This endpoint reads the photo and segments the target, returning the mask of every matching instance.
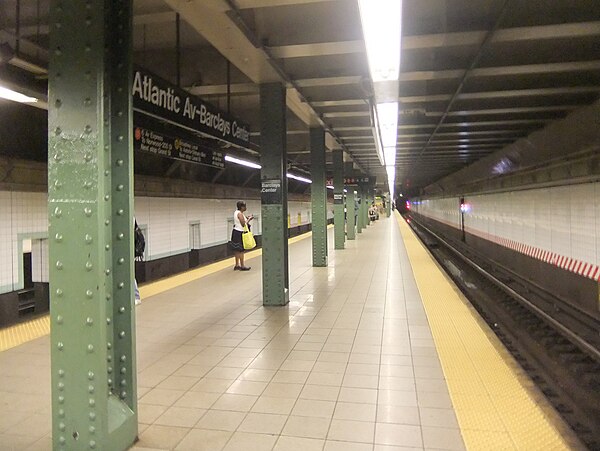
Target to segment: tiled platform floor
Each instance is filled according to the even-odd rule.
[[[137,308],[138,336],[139,441],[133,449],[219,450],[388,451],[435,449],[462,450],[464,446],[429,326],[395,218],[378,220],[341,251],[333,251],[331,230],[328,268],[313,268],[310,238],[290,245],[290,305],[277,308],[262,308],[260,258],[250,259],[251,272],[233,272],[231,267],[149,298]],[[48,336],[0,353],[0,449],[42,450],[51,449],[49,365]]]

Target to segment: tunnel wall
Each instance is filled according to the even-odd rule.
[[[600,277],[600,182],[526,190],[464,196],[464,219],[466,243],[484,252],[487,256],[578,306],[594,316],[598,317],[598,281]],[[413,200],[411,210],[418,216],[427,220],[445,235],[459,238],[461,234],[460,215],[460,196],[444,198]]]

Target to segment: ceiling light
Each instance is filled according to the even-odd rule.
[[[385,161],[387,166],[394,165],[395,165],[396,159],[396,148],[394,147],[388,147],[384,148],[384,155]]]
[[[401,44],[401,24],[402,0],[358,0],[363,31],[371,76],[373,83],[398,79],[399,75]]]
[[[34,103],[38,102],[38,99],[34,97],[30,97],[10,89],[0,86],[0,98],[2,98],[13,101],[23,103]]]
[[[388,102],[386,103],[380,103],[376,105],[378,122],[381,135],[382,144],[384,148],[389,147],[395,147],[397,140],[398,109],[398,102]]]
[[[261,169],[261,165],[260,165],[256,163],[236,158],[229,155],[226,155],[224,159],[226,161],[240,165],[257,169]]]
[[[313,182],[309,179],[299,176],[289,173],[287,173],[287,177],[292,179],[300,181],[306,183],[311,183]]]

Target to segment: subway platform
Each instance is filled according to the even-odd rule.
[[[132,449],[138,450],[355,451],[444,450],[546,450],[581,449],[580,444],[479,317],[428,254],[398,214],[376,221],[341,250],[334,250],[332,229],[329,238],[329,267],[313,268],[310,234],[290,239],[290,302],[287,307],[262,307],[260,250],[248,253],[249,272],[234,272],[232,260],[221,262],[142,287],[143,303],[137,307],[137,350],[139,413],[139,441]],[[50,359],[48,335],[0,351],[0,450],[51,450]],[[43,333],[47,325],[42,318],[35,326]]]

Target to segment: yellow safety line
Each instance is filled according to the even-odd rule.
[[[428,319],[465,444],[468,450],[559,450],[572,449],[557,430],[557,415],[543,398],[537,397],[530,381],[518,368],[517,364],[500,342],[441,269],[397,212],[397,219]]]
[[[0,352],[45,335],[49,333],[50,325],[49,316],[45,314],[45,316],[19,324],[0,330]]]
[[[143,300],[155,295],[206,276],[221,270],[231,268],[232,264],[231,259],[229,259],[204,266],[197,269],[163,279],[140,287],[140,293]],[[42,317],[15,325],[4,329],[0,329],[0,352],[4,351],[42,336],[47,335],[50,331],[50,323],[49,316],[47,315]],[[288,243],[292,244],[312,236],[311,231],[288,239]],[[262,255],[262,248],[246,253],[245,259],[251,259],[256,257]],[[327,228],[334,227],[330,224]]]

